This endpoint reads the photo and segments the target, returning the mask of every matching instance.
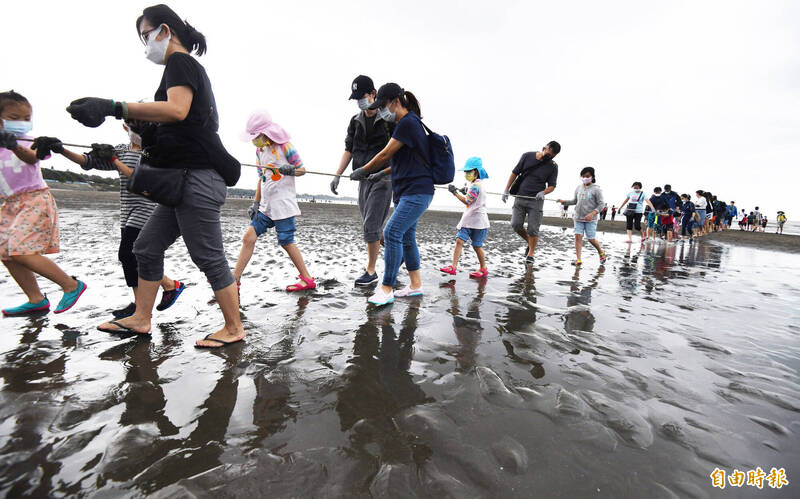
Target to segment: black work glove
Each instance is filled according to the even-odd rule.
[[[450,184],[449,183],[448,188],[449,192],[454,195],[458,192],[458,190],[454,185]]]
[[[297,169],[294,166],[290,165],[282,165],[278,168],[278,172],[286,176],[295,176],[296,174],[295,170]]]
[[[63,144],[59,139],[54,137],[40,136],[35,139],[31,145],[31,149],[36,151],[36,156],[40,161],[51,155],[52,152],[58,153],[62,153],[64,149]]]
[[[14,151],[18,146],[17,139],[16,135],[10,132],[0,129],[0,147],[8,149]]]
[[[93,143],[91,145],[92,148],[89,154],[98,159],[104,161],[111,161],[118,156],[115,147],[109,144]]]
[[[105,120],[105,116],[113,116],[115,112],[114,100],[92,97],[85,97],[72,101],[66,109],[71,116],[85,126],[94,128],[100,126]]]
[[[366,178],[369,174],[369,172],[364,169],[364,166],[353,171],[350,176],[350,180],[356,181],[357,180],[362,180]]]
[[[254,201],[252,205],[248,208],[248,216],[251,221],[255,219],[256,216],[259,211],[259,206],[260,202],[258,201]]]
[[[386,176],[390,174],[390,172],[387,168],[378,172],[371,174],[367,177],[367,180],[374,183],[382,181]]]

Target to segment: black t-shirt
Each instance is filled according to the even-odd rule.
[[[523,170],[527,171],[517,194],[521,196],[534,196],[549,187],[555,187],[558,179],[558,164],[551,159],[544,161],[536,159],[536,152],[531,151],[522,155],[514,169],[513,173],[518,176]]]
[[[159,158],[164,167],[199,169],[216,168],[207,148],[210,134],[216,135],[219,125],[217,108],[210,81],[203,66],[188,54],[179,52],[171,55],[167,60],[161,82],[155,94],[155,101],[167,101],[167,89],[178,86],[189,86],[193,91],[193,97],[189,112],[182,122],[159,124],[156,131],[156,144]]]
[[[656,211],[665,211],[669,209],[669,206],[662,193],[657,195],[655,194],[651,196],[650,201]]]

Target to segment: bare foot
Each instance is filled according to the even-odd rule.
[[[106,322],[98,326],[98,330],[111,333],[125,333],[148,334],[150,333],[151,326],[149,321],[142,321],[137,319],[133,316],[117,320]]]
[[[197,340],[195,344],[197,347],[212,348],[220,348],[226,346],[226,344],[234,343],[243,340],[245,337],[245,330],[240,326],[238,330],[231,332],[226,328],[224,327],[220,330],[206,337],[205,339]]]

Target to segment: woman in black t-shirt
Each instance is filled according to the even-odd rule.
[[[85,98],[74,101],[68,109],[72,116],[86,126],[97,127],[109,116],[155,123],[143,136],[143,144],[151,165],[159,168],[184,170],[182,198],[176,207],[159,205],[143,228],[133,248],[138,262],[139,281],[135,313],[130,317],[105,323],[98,327],[101,331],[150,334],[152,310],[163,271],[164,253],[178,237],[182,236],[193,261],[205,274],[213,289],[225,321],[225,327],[196,342],[196,346],[214,348],[243,340],[245,335],[238,309],[238,292],[223,249],[220,216],[227,192],[226,185],[234,185],[238,179],[240,166],[225,150],[217,134],[219,120],[214,96],[205,69],[189,54],[192,50],[199,56],[206,52],[205,37],[165,5],[156,5],[145,9],[136,22],[137,31],[146,48],[146,57],[154,63],[166,66],[153,103],[128,103],[98,98]]]

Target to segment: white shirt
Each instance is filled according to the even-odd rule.
[[[301,214],[299,207],[296,200],[295,177],[282,175],[280,180],[274,181],[270,178],[274,172],[270,169],[259,169],[259,174],[261,181],[261,195],[259,211],[274,221],[290,218]],[[283,146],[268,146],[257,150],[258,165],[278,168],[281,166],[290,164],[286,157],[285,150],[286,146],[291,147],[290,143]]]

